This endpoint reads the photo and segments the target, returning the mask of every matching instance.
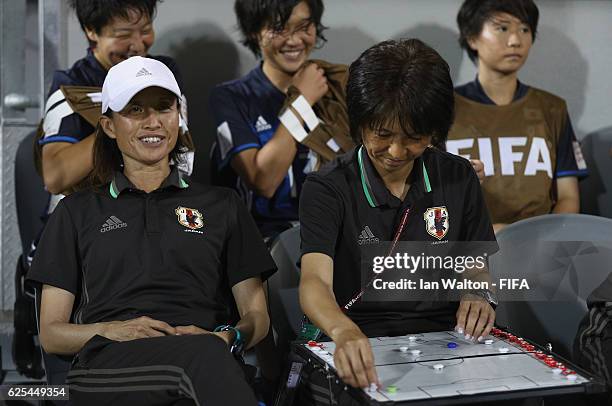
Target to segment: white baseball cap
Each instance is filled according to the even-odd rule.
[[[113,111],[117,112],[122,110],[137,93],[148,87],[160,87],[168,90],[176,95],[179,101],[181,98],[181,92],[177,82],[171,70],[163,63],[154,59],[137,56],[133,56],[110,68],[104,81],[102,89],[102,115],[110,108]]]

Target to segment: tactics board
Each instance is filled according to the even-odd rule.
[[[418,334],[407,336],[371,338],[377,373],[381,384],[380,388],[363,390],[369,399],[382,403],[447,398],[481,394],[533,390],[558,389],[557,394],[585,392],[585,385],[591,383],[591,378],[583,373],[577,373],[574,368],[553,355],[543,352],[527,341],[498,329],[493,329],[491,336],[481,343],[465,340],[462,334],[453,331]],[[309,343],[300,345],[311,355],[334,369],[333,355],[336,345],[332,342]]]

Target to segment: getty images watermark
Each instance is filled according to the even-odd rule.
[[[414,275],[417,271],[449,271],[462,275],[465,271],[486,272],[488,253],[477,256],[426,255],[422,253],[416,256],[403,252],[388,256],[373,256],[372,261],[372,273],[379,275],[388,270],[407,272]],[[438,290],[442,289],[461,290],[476,290],[497,288],[502,289],[529,289],[529,284],[526,278],[501,278],[496,282],[473,279],[469,277],[459,279],[453,273],[447,278],[442,277],[439,281],[420,278],[402,278],[396,281],[387,281],[382,278],[374,278],[372,285],[375,290],[397,289],[410,290],[420,289],[425,290]]]
[[[593,288],[580,278],[579,266],[597,267],[602,265],[596,263],[590,264],[591,258],[610,248],[596,242],[561,242],[539,241],[505,242],[501,248],[494,242],[449,242],[443,243],[400,241],[389,255],[391,243],[370,244],[361,248],[361,288],[366,287],[363,301],[438,301],[459,300],[464,294],[479,290],[489,290],[496,293],[500,300],[513,301],[564,301],[587,297]]]

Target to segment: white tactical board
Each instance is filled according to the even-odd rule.
[[[464,339],[462,335],[453,331],[418,334],[407,336],[370,338],[377,372],[381,384],[381,388],[364,391],[371,398],[379,402],[395,402],[430,399],[499,392],[574,386],[588,383],[589,379],[577,373],[550,356],[549,357],[514,336],[510,339],[502,334],[488,337],[489,343],[475,343]],[[334,368],[333,355],[336,345],[332,342],[322,342],[314,346],[307,344],[302,344],[322,362]],[[457,344],[455,348],[448,348],[449,343]]]

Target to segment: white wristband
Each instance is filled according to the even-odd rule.
[[[316,115],[314,111],[304,96],[300,95],[292,104],[292,106],[300,115],[306,124],[310,131],[312,131],[319,125],[320,121]]]
[[[287,108],[283,114],[278,118],[296,141],[301,143],[308,135],[300,122],[296,116],[291,110],[290,108]]]

